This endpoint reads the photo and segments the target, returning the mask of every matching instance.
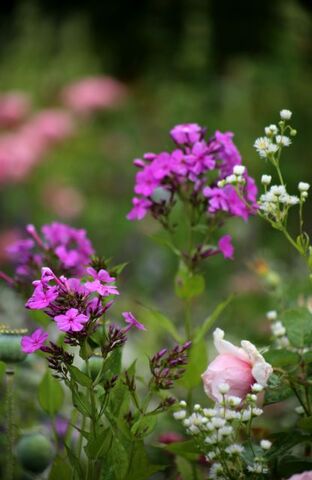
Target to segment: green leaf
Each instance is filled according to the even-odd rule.
[[[165,450],[184,458],[188,460],[197,460],[200,453],[200,452],[193,440],[188,440],[186,441],[176,442],[165,446]]]
[[[6,371],[6,364],[4,362],[0,361],[0,382],[2,381],[2,377],[3,378]]]
[[[294,429],[290,432],[279,432],[271,435],[270,439],[272,439],[273,443],[272,447],[270,449],[267,454],[267,458],[270,460],[281,457],[287,452],[294,447],[302,443],[311,441],[312,436]]]
[[[182,337],[181,337],[176,329],[175,325],[173,323],[170,319],[160,312],[154,309],[141,305],[148,312],[142,318],[142,322],[146,324],[154,330],[155,329],[169,333],[177,342],[182,343],[183,341]]]
[[[230,295],[226,300],[218,305],[209,316],[205,319],[203,323],[199,328],[195,336],[195,342],[196,342],[202,339],[217,320],[222,313],[225,309],[232,301],[234,299],[235,295]]]
[[[291,344],[297,348],[301,348],[307,345],[312,343],[312,315],[307,309],[302,307],[303,308],[296,308],[285,311],[281,316],[280,319],[286,329],[287,335]]]
[[[146,453],[144,446],[142,442],[135,442],[132,446],[130,453],[130,457],[131,459],[126,479],[124,480],[149,480],[153,474],[166,468],[162,465],[157,465],[151,464]]]
[[[40,405],[45,412],[49,415],[52,416],[59,412],[63,404],[64,398],[64,392],[62,387],[59,381],[54,378],[48,370],[43,377],[39,385],[38,396]]]
[[[299,419],[298,424],[299,427],[303,430],[307,432],[312,433],[312,417],[306,417]]]
[[[68,458],[72,466],[78,475],[78,478],[82,480],[85,478],[81,464],[81,462],[78,458],[74,453],[72,447],[65,444],[65,448],[67,453]]]
[[[186,371],[183,376],[178,382],[178,384],[186,388],[190,389],[196,387],[201,381],[201,375],[205,370],[207,366],[208,359],[207,358],[207,351],[205,339],[201,339],[196,342],[194,341],[190,349],[189,354],[189,358],[188,363],[186,367]]]
[[[122,354],[122,349],[120,348],[116,348],[110,355],[106,361],[105,362],[104,370],[106,371],[109,370],[110,374],[113,375],[117,375],[119,374],[121,370]]]
[[[305,457],[298,457],[289,455],[282,458],[279,462],[278,469],[278,473],[284,478],[289,478],[289,475],[297,474],[306,471],[310,472],[312,469],[312,459]]]
[[[300,356],[295,352],[293,352],[281,349],[277,349],[275,350],[270,350],[264,354],[264,358],[274,367],[284,367],[288,366],[297,365],[300,363]]]
[[[68,463],[66,458],[63,458],[59,456],[57,457],[56,457],[52,465],[49,476],[49,480],[67,480],[71,478],[72,476],[72,469]]]
[[[178,272],[175,279],[175,289],[176,295],[180,298],[184,300],[190,300],[202,294],[205,288],[205,280],[203,276],[199,274],[194,274],[188,270],[184,263],[181,262]]]
[[[276,403],[285,400],[294,394],[293,392],[287,383],[278,375],[272,374],[269,379],[268,386],[265,392],[265,402],[264,400],[265,405]]]
[[[138,419],[133,425],[131,429],[131,433],[135,436],[141,438],[142,438],[148,435],[153,432],[156,427],[157,423],[157,417],[156,415],[152,415],[150,416],[143,416]]]
[[[87,398],[84,394],[81,394],[78,390],[74,388],[72,391],[72,398],[74,407],[83,415],[89,417],[91,416],[91,407],[89,402]]]
[[[109,428],[104,429],[102,426],[99,426],[96,431],[96,436],[90,436],[90,438],[85,449],[88,458],[96,459],[105,456],[107,451],[110,447],[112,440],[112,434]]]
[[[112,462],[115,468],[114,469],[115,476],[117,480],[121,480],[126,479],[129,463],[129,457],[128,453],[126,449],[118,438],[119,437],[113,436],[113,442],[112,447],[110,451],[112,458]]]
[[[177,468],[178,473],[180,474],[180,478],[183,480],[193,480],[194,477],[193,470],[191,463],[184,458],[182,457],[177,456],[175,460]]]
[[[128,388],[123,382],[122,379],[118,379],[117,383],[113,389],[110,393],[109,402],[109,409],[112,414],[118,417],[124,413],[129,409],[129,404],[130,396]]]
[[[91,387],[92,383],[92,379],[76,367],[73,365],[69,365],[68,368],[69,371],[73,380],[74,380],[81,385],[87,387]]]

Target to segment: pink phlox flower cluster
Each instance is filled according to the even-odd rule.
[[[36,231],[35,227],[31,225],[27,226],[26,231],[32,238],[21,239],[15,242],[7,248],[8,255],[16,265],[16,269],[15,273],[17,280],[21,281],[36,278],[41,267],[45,264],[55,264],[55,258],[58,262],[56,270],[80,277],[86,273],[86,266],[90,263],[91,257],[94,253],[92,245],[86,234],[85,229],[77,229],[62,223],[55,222],[43,226],[41,230],[42,236]]]
[[[141,220],[150,211],[155,218],[159,215],[167,215],[175,202],[175,197],[180,194],[184,185],[192,186],[189,197],[193,202],[204,206],[210,215],[214,215],[220,212],[233,216],[240,216],[246,221],[250,215],[255,213],[256,205],[256,188],[254,180],[244,173],[245,183],[243,189],[243,199],[231,184],[222,189],[218,187],[218,181],[233,173],[233,167],[241,164],[241,156],[233,141],[233,133],[216,131],[211,138],[205,140],[205,129],[197,124],[182,124],[173,128],[170,133],[178,148],[170,152],[163,152],[159,154],[149,153],[145,154],[142,159],[137,159],[133,162],[139,170],[136,176],[134,191],[136,195],[133,199],[133,207],[126,218],[130,220]],[[211,177],[207,174],[212,171],[216,172]]]

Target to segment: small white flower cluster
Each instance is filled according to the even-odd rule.
[[[258,455],[253,459],[251,463],[246,463],[245,459],[242,455],[246,448],[236,440],[240,438],[240,432],[243,427],[248,431],[252,420],[262,414],[263,410],[256,405],[257,399],[257,394],[263,390],[262,385],[255,383],[252,388],[252,392],[243,400],[239,397],[228,395],[229,389],[229,385],[225,383],[218,385],[218,389],[222,396],[223,401],[215,404],[213,408],[203,408],[198,404],[194,405],[194,409],[191,415],[187,415],[186,402],[180,402],[179,408],[174,414],[174,419],[181,420],[188,434],[195,437],[196,443],[211,465],[209,472],[209,479],[228,479],[227,470],[237,474],[237,478],[248,471],[261,474],[269,472],[266,466],[265,458]],[[261,449],[264,451],[270,448],[271,444],[268,440],[262,440],[260,444]],[[241,461],[236,461],[238,456]]]
[[[224,186],[229,184],[233,185],[240,184],[244,184],[246,181],[243,175],[245,175],[244,174],[246,170],[245,166],[241,165],[235,165],[233,169],[233,173],[225,178],[219,181],[217,185],[218,185],[219,188],[225,187]]]
[[[254,144],[254,146],[258,153],[260,157],[265,158],[272,158],[281,148],[291,146],[291,137],[284,135],[285,125],[285,120],[290,120],[292,113],[291,111],[285,109],[280,112],[281,121],[278,123],[281,129],[280,131],[278,126],[274,124],[265,127],[265,136],[257,138]],[[296,135],[296,131],[288,126],[287,125],[286,129],[290,129],[290,135],[292,136]]]
[[[287,348],[290,345],[289,340],[286,334],[286,330],[282,322],[277,320],[277,313],[275,310],[271,310],[266,313],[266,315],[267,319],[271,321],[271,329],[272,335],[274,338],[274,342],[277,349]]]
[[[289,208],[300,203],[299,197],[295,195],[290,195],[288,194],[284,185],[272,185],[268,191],[266,188],[271,180],[271,177],[267,175],[262,175],[262,183],[264,184],[266,190],[265,193],[260,196],[259,203],[260,210],[265,214],[275,221],[282,222],[286,216],[288,212]]]

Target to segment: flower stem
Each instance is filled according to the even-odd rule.
[[[6,457],[5,480],[13,480],[14,476],[14,454],[13,454],[15,439],[14,409],[14,373],[15,373],[13,369],[6,369],[6,404],[7,426],[7,452]]]

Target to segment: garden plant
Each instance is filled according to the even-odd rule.
[[[176,262],[176,272],[172,283],[180,308],[176,319],[138,302],[119,314],[118,305],[123,296],[122,278],[127,264],[116,264],[102,252],[96,253],[86,231],[55,221],[38,228],[31,224],[26,226],[24,238],[8,246],[15,274],[0,273],[1,278],[22,298],[35,326],[32,331],[0,325],[0,371],[5,389],[4,427],[5,437],[1,459],[1,478],[8,480],[22,479],[129,480],[280,479],[307,480],[312,478],[312,308],[307,295],[312,281],[312,247],[304,222],[304,211],[309,199],[309,184],[298,178],[297,192],[289,192],[282,173],[287,169],[287,151],[296,136],[291,110],[282,109],[277,123],[265,127],[264,134],[255,140],[254,147],[265,170],[259,182],[251,177],[230,132],[211,132],[195,123],[177,125],[170,130],[171,148],[159,153],[147,153],[133,162],[136,169],[133,204],[125,221],[143,221],[148,215],[162,226],[155,240],[170,251]],[[235,297],[231,295],[214,307],[205,320],[198,320],[199,307],[214,279],[204,274],[215,255],[225,262],[235,262],[235,242],[230,234],[232,223],[266,221],[304,264],[307,290],[290,296],[281,277],[267,284],[272,310],[263,313],[266,326],[265,343],[257,347],[241,332],[240,345],[230,341],[232,331],[223,331],[217,324]],[[31,372],[40,363],[46,366],[35,395],[42,409],[33,428],[26,428],[23,411],[19,411],[15,399],[15,382],[23,365]],[[149,352],[144,360],[127,356],[129,341],[142,342],[154,333],[155,324],[166,336],[161,350]],[[41,423],[47,420],[51,428],[48,433]]]

